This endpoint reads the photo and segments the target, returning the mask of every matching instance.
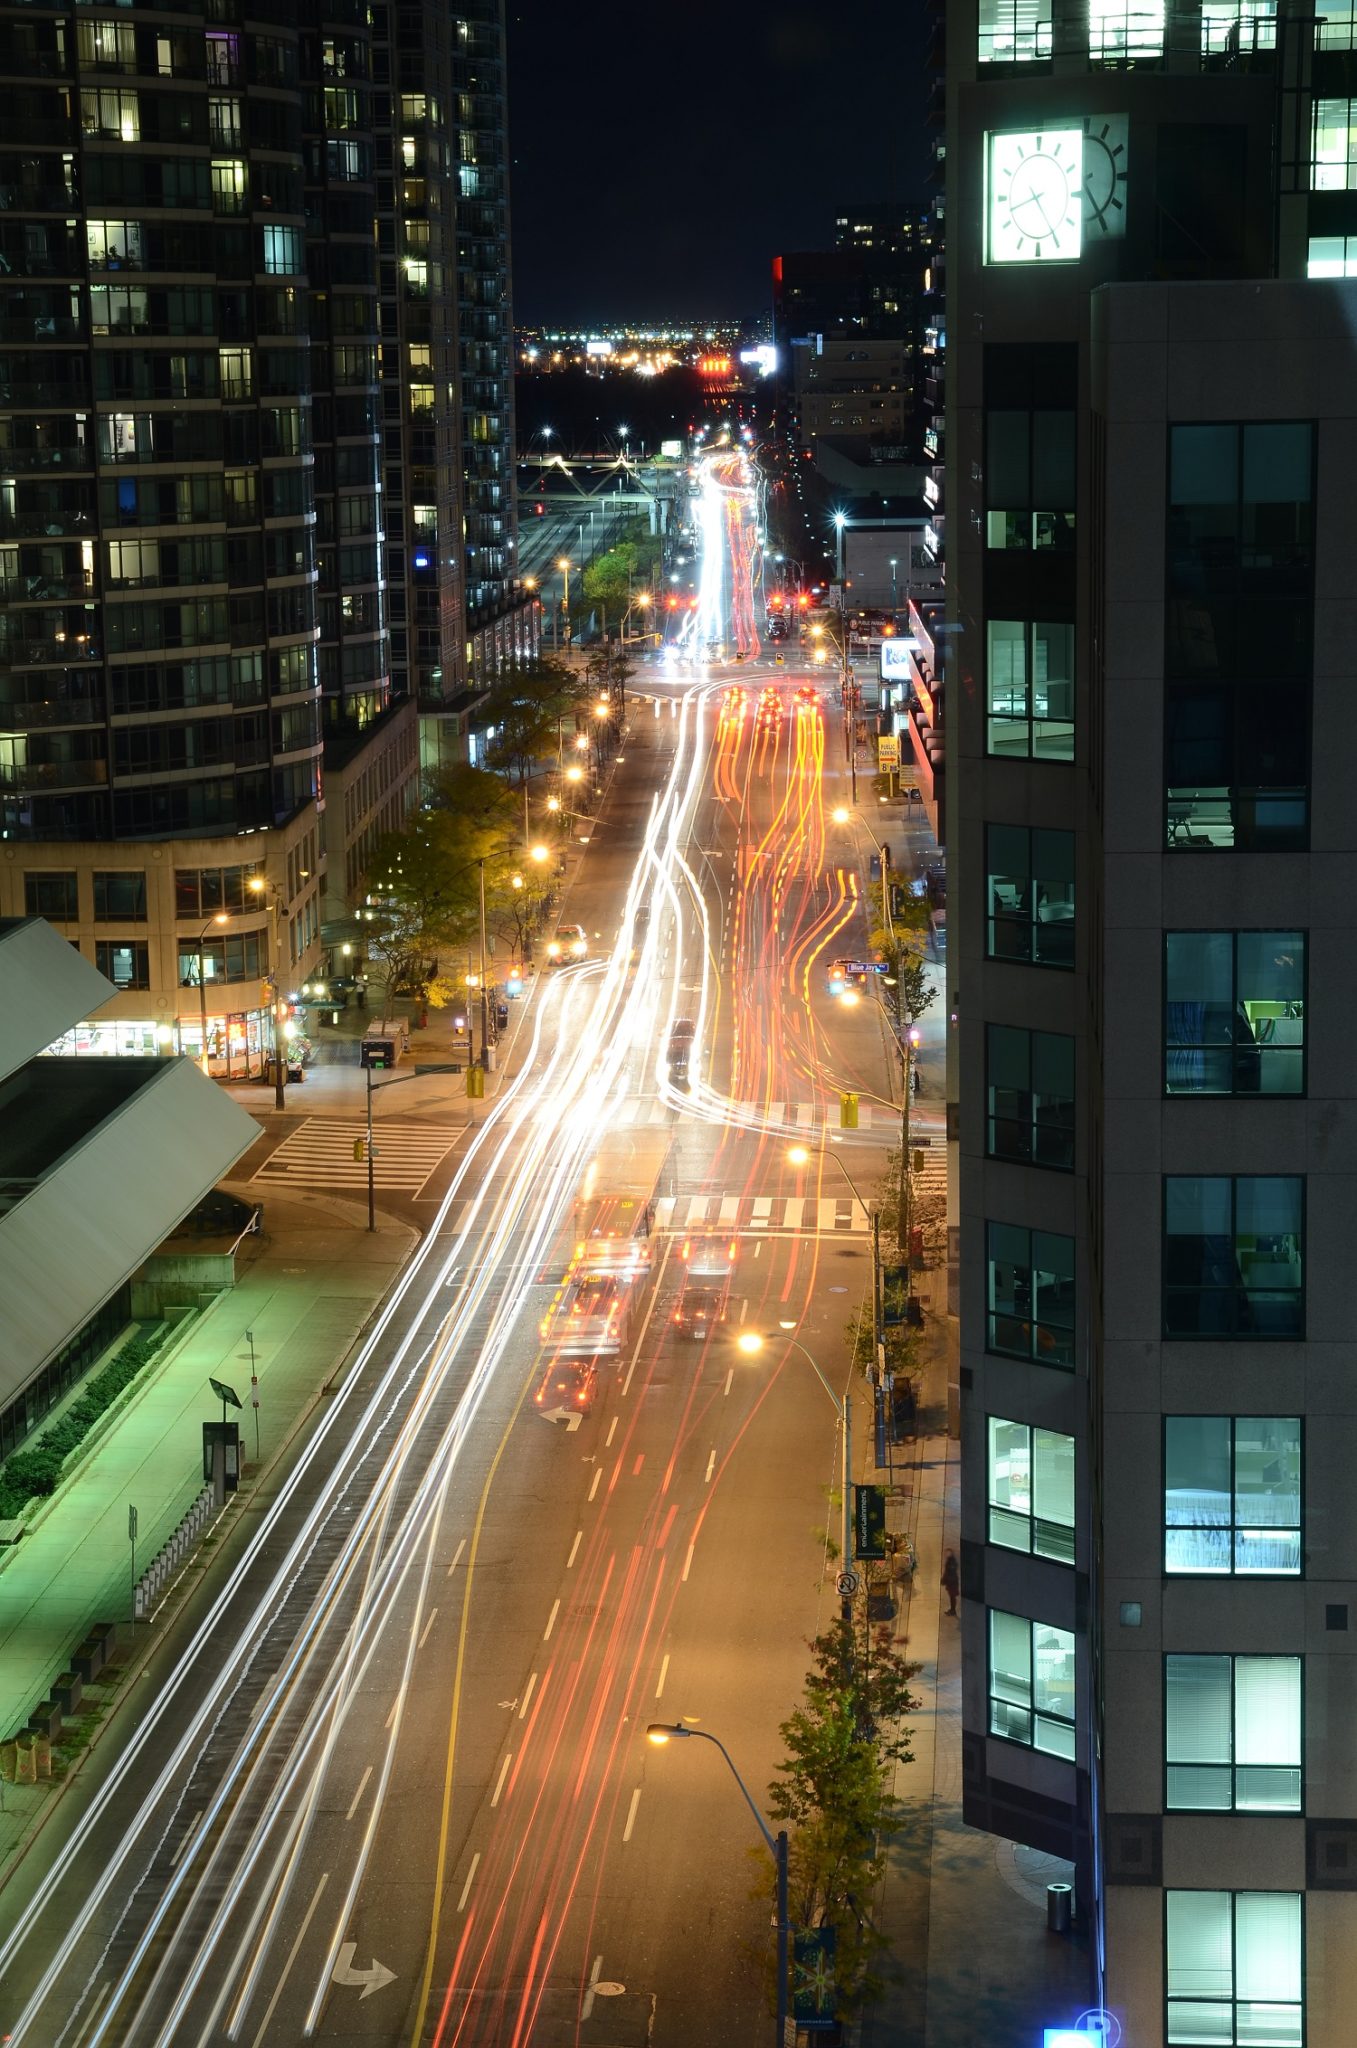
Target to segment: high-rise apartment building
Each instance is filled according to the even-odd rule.
[[[534,615],[514,583],[503,21],[497,0],[460,9],[192,0],[171,16],[147,6],[0,6],[0,70],[13,104],[0,152],[0,913],[49,915],[123,993],[83,1039],[92,1050],[203,1044],[219,1069],[259,1065],[270,1032],[268,976],[290,991],[339,937],[371,841],[405,815],[417,792],[416,701],[435,709],[526,642]],[[326,817],[326,767],[344,789],[339,811]]]
[[[1357,439],[1357,287],[1342,282],[1357,208],[1349,85],[1357,37],[1351,6],[1323,18],[1228,0],[1180,9],[985,0],[948,9],[948,662],[946,697],[957,1373],[961,1434],[965,1812],[969,1822],[1072,1859],[1090,1961],[1089,2004],[1106,2004],[1136,2048],[1214,2043],[1290,2048],[1347,2038],[1357,1940],[1357,1737],[1348,1707],[1357,1535],[1348,1471],[1357,1442],[1346,1282],[1357,1193],[1353,1071],[1345,1055],[1357,836],[1345,777],[1357,646],[1351,627],[1352,461]]]

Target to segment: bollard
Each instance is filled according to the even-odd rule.
[[[1046,1889],[1047,1909],[1047,1928],[1049,1932],[1065,1935],[1070,1934],[1072,1926],[1073,1888],[1069,1883],[1058,1882],[1049,1884]]]

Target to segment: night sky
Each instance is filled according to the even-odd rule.
[[[840,202],[921,198],[926,161],[923,0],[694,0],[664,9],[614,0],[509,0],[508,32],[515,315],[520,324],[569,326],[618,318],[739,317],[768,311],[770,258],[779,249],[833,246],[833,219]]]

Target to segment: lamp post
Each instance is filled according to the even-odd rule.
[[[856,821],[864,826],[878,852],[881,862],[881,875],[883,895],[883,923],[889,939],[894,939],[890,876],[891,862],[889,846],[877,839],[866,817],[861,817]],[[852,820],[853,814],[845,807],[839,805],[831,814],[834,822],[845,826]]]
[[[564,583],[563,607],[566,615],[567,635],[567,644],[569,640],[569,583],[571,564],[569,558],[561,557],[556,562],[557,570],[563,573]],[[554,608],[553,617],[553,650],[559,652],[559,609]]]
[[[803,1169],[814,1157],[835,1164],[843,1175],[854,1197],[872,1222],[873,1298],[873,1355],[875,1360],[883,1335],[879,1211],[876,1202],[869,1203],[864,1199],[841,1157],[836,1153],[827,1149],[815,1151],[803,1145],[796,1145],[789,1149],[786,1156],[790,1164]]]
[[[485,880],[485,861],[482,857],[478,862],[481,1030],[482,1067],[487,1072],[495,1070],[494,1051],[490,1035],[491,1006],[487,981],[487,926]]]
[[[272,1008],[275,1109],[281,1112],[285,1107],[286,1069],[285,1002],[281,982],[281,960],[278,917],[278,890],[264,876],[250,878],[249,887],[256,895],[266,897],[270,916],[270,976],[273,998]]]
[[[710,1742],[719,1750],[753,1817],[762,1839],[774,1858],[776,1873],[777,1963],[775,2048],[784,2048],[789,2000],[789,1974],[788,1835],[784,1828],[774,1836],[721,1740],[707,1731],[678,1724],[649,1724],[646,1737],[655,1747],[665,1747],[671,1740],[697,1738]]]
[[[841,1398],[836,1396],[814,1356],[800,1340],[785,1332],[779,1332],[779,1337],[802,1353],[831,1402],[842,1428],[841,1490],[842,1494],[842,1571],[850,1573],[852,1562],[852,1527],[851,1483],[852,1465],[851,1436],[851,1400],[847,1393]],[[759,1332],[746,1330],[737,1339],[737,1348],[748,1356],[762,1350],[766,1340]],[[852,1594],[846,1592],[842,1597],[842,1617],[845,1623],[852,1624]]]
[[[205,961],[203,941],[207,932],[213,924],[223,925],[229,921],[227,913],[216,913],[205,922],[195,941],[197,957],[201,1038],[200,1061],[201,1070],[205,1076],[209,1075],[205,978]]]
[[[892,603],[892,613],[897,609],[897,580],[898,558],[890,558],[889,563],[891,573]]]

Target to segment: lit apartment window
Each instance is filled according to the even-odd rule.
[[[1068,1564],[1074,1564],[1075,1447],[1073,1437],[992,1416],[988,1420],[988,1539],[991,1543]]]
[[[247,210],[247,174],[245,162],[233,159],[212,161],[211,178],[214,213],[220,215],[243,213]]]
[[[1276,0],[1201,0],[1201,48],[1203,55],[1233,56],[1271,50],[1276,48]]]
[[[1164,1568],[1167,1575],[1297,1576],[1301,1568],[1302,1476],[1302,1424],[1297,1417],[1170,1415],[1164,1421]]]
[[[987,628],[987,751],[993,756],[1071,761],[1074,755],[1074,630],[1071,624],[990,619]]]
[[[1205,2042],[1223,2048],[1298,2048],[1304,2039],[1302,1897],[1298,1893],[1167,1890],[1165,1896],[1166,2042],[1173,2048],[1194,2048]]]
[[[1304,1334],[1303,1264],[1304,1181],[1302,1176],[1166,1176],[1164,1182],[1163,1331],[1166,1338],[1297,1339]]]
[[[1089,0],[1089,52],[1093,58],[1103,60],[1156,57],[1162,54],[1164,43],[1165,8],[1151,0],[1097,0]]]
[[[986,1029],[987,1091],[987,1150],[988,1156],[1067,1171],[1074,1165],[1074,1038],[990,1023]]]
[[[241,102],[237,96],[210,96],[208,102],[210,140],[214,147],[227,150],[238,150],[243,145],[243,126]]]
[[[1342,277],[1357,276],[1357,236],[1313,237],[1309,238],[1307,254],[1307,276],[1311,278]]]
[[[1357,48],[1357,5],[1354,0],[1323,0],[1323,4],[1315,8],[1316,20],[1315,44],[1317,49],[1348,50]]]
[[[86,228],[88,258],[92,270],[142,269],[143,265],[142,224],[138,221],[87,221]]]
[[[1302,1659],[1298,1656],[1171,1654],[1165,1657],[1165,1718],[1166,1810],[1174,1811],[1300,1812],[1302,1805]]]
[[[998,1610],[989,1610],[990,1734],[1072,1761],[1075,1757],[1075,1639],[1071,1632]]]
[[[1357,186],[1357,103],[1350,99],[1318,99],[1315,103],[1311,182],[1312,190],[1349,190]]]
[[[980,0],[978,34],[978,59],[979,63],[1022,62],[1050,58],[1052,50],[1051,0]],[[866,231],[860,228],[854,231],[861,237]]]
[[[262,231],[263,269],[268,274],[299,274],[305,267],[303,232],[300,228],[275,224],[265,226]]]
[[[987,863],[988,957],[1049,967],[1070,968],[1074,965],[1074,833],[1067,831],[1004,825],[986,826]]]
[[[1074,1369],[1074,1240],[1067,1236],[991,1221],[986,1224],[987,1252],[987,1347],[989,1351],[1063,1369]]]
[[[136,90],[97,89],[81,91],[81,113],[82,131],[87,135],[126,141],[139,141],[139,96]]]
[[[95,945],[95,963],[99,971],[120,990],[144,990],[150,988],[148,944],[144,941],[99,940]]]
[[[1165,1093],[1296,1095],[1304,1093],[1305,934],[1301,932],[1172,932],[1165,934]]]

